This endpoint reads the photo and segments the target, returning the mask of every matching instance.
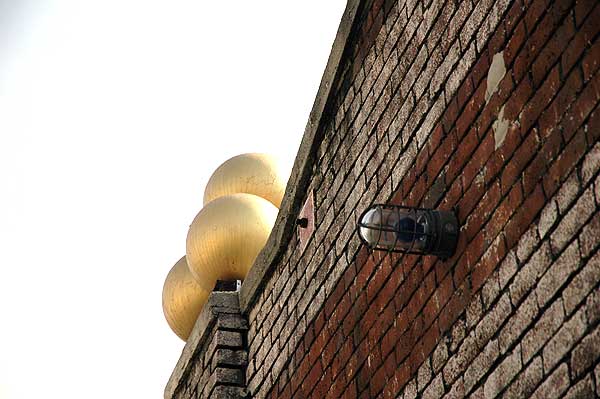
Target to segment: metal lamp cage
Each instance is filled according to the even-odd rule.
[[[430,254],[445,259],[452,256],[456,247],[458,232],[458,225],[456,217],[452,212],[402,206],[398,205],[375,204],[364,211],[360,216],[357,227],[358,235],[363,243],[372,250],[381,250],[398,253],[404,253],[424,255]]]

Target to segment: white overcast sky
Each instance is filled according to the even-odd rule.
[[[185,252],[185,238],[190,221],[201,208],[204,187],[212,171],[227,158],[245,152],[270,152],[293,162],[345,5],[343,0],[265,1],[135,0],[0,0],[0,398],[159,398],[184,345],[169,329],[161,309],[161,289],[168,270]]]

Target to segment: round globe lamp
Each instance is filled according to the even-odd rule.
[[[258,196],[244,193],[238,193],[217,198],[207,204],[197,215],[190,226],[186,242],[186,254],[189,267],[192,274],[200,286],[207,291],[212,291],[217,280],[243,280],[266,242],[276,219],[278,209],[270,202]]]
[[[271,155],[259,153],[248,153],[236,156],[226,161],[218,167],[209,180],[205,189],[203,201],[205,205],[219,197],[239,193],[246,193],[256,195],[269,201],[279,209],[285,191],[288,175],[279,160]]]
[[[185,255],[171,269],[167,276],[163,286],[162,299],[163,312],[170,327],[176,335],[186,342],[193,328],[199,314],[208,299],[210,292],[200,286],[190,272],[186,260]]]

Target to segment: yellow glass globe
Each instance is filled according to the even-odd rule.
[[[236,156],[226,161],[218,167],[209,180],[204,193],[204,206],[218,197],[239,193],[246,193],[256,195],[269,201],[279,208],[284,194],[289,174],[278,159],[268,154],[256,153],[248,153]]]
[[[185,255],[174,265],[168,274],[163,286],[162,299],[163,312],[168,323],[173,332],[183,340],[187,341],[199,314],[208,299],[210,292],[202,288],[196,281],[190,272],[186,260]]]
[[[244,279],[260,251],[264,247],[275,221],[278,210],[272,203],[255,195],[242,193],[220,197],[208,203],[196,216],[189,229],[186,244],[186,252],[187,260],[191,273],[202,288],[211,292],[217,280],[227,280]]]

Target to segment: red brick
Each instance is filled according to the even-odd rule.
[[[486,89],[486,85],[482,82],[477,89],[469,101],[456,121],[456,130],[457,138],[460,140],[466,132],[470,129],[474,122],[476,117],[484,103],[484,98]]]
[[[508,36],[511,32],[512,33],[516,25],[520,20],[525,8],[523,4],[522,0],[515,0],[509,9],[506,13],[504,20],[505,29]]]
[[[472,95],[474,91],[474,87],[471,78],[467,76],[459,88],[457,92],[456,97],[458,109],[462,109],[462,108]]]
[[[329,319],[337,306],[338,302],[341,300],[345,293],[345,289],[344,284],[341,279],[336,285],[333,292],[329,293],[329,297],[326,300],[324,307],[324,315]]]
[[[593,110],[600,99],[600,73],[596,73],[596,74],[585,87],[571,107],[564,115],[562,123],[562,129],[565,142],[568,142],[572,136],[592,110]]]
[[[457,147],[457,150],[451,158],[446,171],[446,175],[447,181],[451,181],[459,175],[462,169],[469,158],[470,154],[476,149],[479,141],[476,129],[473,127],[460,143]]]
[[[545,12],[548,7],[548,0],[532,0],[531,4],[527,5],[527,11],[524,17],[524,21],[526,25],[529,35],[533,32],[534,27],[543,13]]]
[[[485,82],[482,82],[483,78],[487,76],[489,69],[490,65],[490,61],[488,53],[484,51],[480,55],[477,60],[473,68],[472,67],[471,77],[475,86],[480,87],[485,85]],[[484,92],[486,88],[484,87]]]
[[[507,163],[501,175],[500,180],[503,194],[507,193],[513,186],[516,180],[531,158],[536,154],[539,143],[539,140],[534,129],[528,136],[526,136],[524,141],[518,148],[511,159]]]
[[[353,345],[351,339],[346,339],[338,351],[333,360],[331,364],[331,367],[334,378],[342,371],[347,363],[353,352]]]
[[[490,220],[483,231],[485,232],[486,241],[491,242],[502,229],[510,217],[522,202],[523,196],[522,189],[520,184],[515,184],[509,193],[494,212]]]
[[[351,399],[356,399],[357,397],[356,382],[352,380],[346,388],[346,389],[341,397]]]
[[[446,134],[443,129],[442,124],[438,123],[433,130],[429,137],[427,144],[430,155],[434,152],[441,143],[444,138]]]
[[[427,173],[430,178],[433,178],[437,176],[441,170],[443,166],[450,158],[450,156],[457,146],[456,138],[454,134],[448,134],[444,139],[442,143],[435,152],[431,158],[427,166]]]
[[[381,343],[381,350],[382,356],[386,356],[395,349],[397,343],[400,337],[404,331],[403,329],[407,326],[407,321],[401,326],[397,325],[399,324],[392,325],[390,329],[386,331],[382,338]],[[402,320],[406,320],[405,316]]]
[[[573,0],[554,1],[541,22],[534,27],[534,23],[541,14],[546,5],[541,5],[547,1],[541,1],[535,2],[533,6],[528,10],[524,20],[526,29],[529,35],[525,48],[527,51],[520,56],[525,60],[521,65],[525,67],[539,54],[561,20]],[[537,58],[544,63],[544,58]],[[520,70],[520,73],[524,71]]]
[[[512,73],[515,83],[519,84],[529,71],[529,67],[533,59],[533,55],[530,54],[528,50],[528,44],[526,43],[524,47],[522,47],[520,52],[514,57],[514,61],[512,67]]]
[[[600,140],[600,105],[590,114],[587,125],[588,126],[587,131],[587,140],[590,144]]]
[[[463,250],[459,259],[455,266],[453,276],[453,281],[455,287],[457,284],[461,284],[469,273],[470,273],[472,265],[469,263],[467,253]],[[483,236],[481,235],[479,236],[481,244],[483,241]],[[474,245],[472,242],[470,245]]]
[[[546,201],[541,184],[538,184],[529,196],[525,200],[523,204],[513,216],[504,229],[506,240],[506,245],[508,249],[512,249],[518,242],[527,229],[531,224],[546,203]]]
[[[448,104],[444,113],[442,117],[442,124],[437,126],[443,126],[443,131],[447,132],[451,131],[457,119],[459,114],[459,110],[458,101],[455,96]],[[431,143],[431,138],[430,141]],[[434,148],[436,147],[431,147]]]
[[[406,278],[400,288],[398,295],[396,295],[394,299],[395,305],[397,310],[403,309],[406,304],[412,295],[412,294],[417,288],[422,280],[422,274],[421,267],[415,267],[408,273]]]
[[[395,352],[395,354],[397,361],[401,362],[412,352],[412,348],[424,332],[424,328],[422,316],[420,314],[409,326],[408,330],[404,333],[403,333],[398,342]]]
[[[505,104],[504,117],[508,120],[516,120],[519,115],[523,109],[529,98],[533,94],[533,89],[529,78],[525,77],[524,79],[520,81],[516,88],[511,94],[509,98]]]
[[[369,386],[370,392],[371,397],[376,397],[377,393],[378,393],[386,386],[387,379],[384,368],[381,368],[375,372],[371,377]]]
[[[450,300],[442,310],[439,317],[439,329],[442,335],[447,332],[465,309],[471,298],[471,290],[467,280],[454,292],[454,294]]]
[[[499,112],[509,95],[513,90],[514,85],[511,74],[506,73],[499,83],[497,90],[489,99],[488,102],[477,119],[476,124],[479,138],[482,138],[493,122],[497,119]]]
[[[506,253],[506,249],[502,233],[492,244],[474,267],[471,277],[473,292],[477,292],[484,284],[489,276],[496,268]]]
[[[415,165],[417,170],[419,171],[423,171],[429,163],[430,159],[430,153],[427,149],[426,147],[418,153],[416,158]]]
[[[401,267],[394,267],[392,272],[387,279],[384,286],[378,293],[375,299],[371,305],[377,309],[380,313],[387,306],[390,301],[394,305],[393,299],[396,293],[398,292],[400,285],[404,279]]]
[[[397,363],[396,362],[395,358],[395,354],[392,352],[385,358],[383,367],[385,371],[385,374],[388,379],[391,379],[394,375],[396,368]]]
[[[327,368],[332,363],[334,359],[338,354],[344,343],[344,337],[338,333],[333,335],[323,350],[322,356],[322,362],[324,367]]]
[[[321,398],[325,396],[330,387],[332,383],[331,377],[331,373],[330,369],[326,369],[317,385],[314,388],[310,394],[314,397],[318,397]]]
[[[551,130],[556,128],[559,122],[570,105],[576,98],[576,94],[581,88],[583,83],[580,74],[578,70],[573,70],[564,83],[563,86],[555,98],[546,110],[541,114],[539,120],[540,132],[540,136],[543,140],[549,135]]]
[[[546,139],[546,141],[539,151],[535,155],[535,157],[523,172],[522,182],[524,194],[526,197],[533,190],[546,172],[549,161],[553,159],[560,151],[562,143],[562,137],[558,129],[554,129],[550,135]]]
[[[384,389],[383,394],[383,398],[395,398],[399,392],[405,385],[409,380],[411,376],[411,371],[409,366],[405,364],[401,364],[396,370],[394,376],[388,383]]]
[[[409,320],[416,318],[421,311],[426,301],[434,290],[435,280],[435,273],[429,273],[421,283],[419,287],[411,298],[405,309],[403,310],[406,314]]]
[[[499,52],[503,50],[505,44],[507,39],[506,33],[504,28],[504,24],[500,23],[497,27],[495,31],[487,44],[488,50],[490,54],[494,54]]]
[[[437,288],[434,293],[429,299],[423,309],[424,322],[426,326],[429,326],[437,316],[441,308],[443,308],[450,298],[452,294],[454,286],[452,276],[448,274],[440,284]]]
[[[571,15],[567,15],[562,24],[552,37],[540,52],[538,56],[531,66],[531,70],[534,86],[538,86],[543,80],[546,74],[560,57],[575,33],[574,23]],[[564,70],[563,73],[568,71]]]
[[[586,47],[590,46],[592,40],[596,35],[600,29],[600,24],[597,23],[600,18],[600,6],[597,4],[585,21],[561,57],[561,62],[564,73],[568,71],[573,67],[584,51]]]
[[[498,184],[493,184],[484,195],[466,221],[464,233],[466,236],[468,241],[472,240],[479,232],[500,201],[501,197]],[[459,203],[459,209],[461,209],[461,205]]]
[[[586,17],[593,7],[595,3],[593,1],[581,0],[576,1],[574,10],[576,26],[579,28],[582,24]]]
[[[358,271],[354,284],[356,291],[359,292],[365,287],[368,281],[376,266],[376,262],[373,254],[369,254],[367,249],[364,246],[359,253],[357,257],[356,263]]]
[[[320,379],[323,373],[322,367],[319,361],[313,365],[313,366],[302,384],[302,391],[308,394],[312,389],[316,385]]]
[[[495,145],[493,133],[491,130],[483,139],[469,161],[465,166],[462,173],[463,186],[469,186],[475,177],[480,172],[487,161],[495,150]]]
[[[368,303],[371,303],[375,297],[387,280],[392,271],[391,263],[390,263],[389,259],[384,257],[373,275],[366,288],[367,298]]]
[[[543,109],[549,104],[557,92],[560,86],[559,67],[555,66],[550,73],[542,85],[537,91],[532,99],[525,106],[519,118],[520,120],[523,133],[527,132],[538,118]]]
[[[522,144],[522,138],[520,134],[519,126],[515,123],[511,123],[508,128],[504,141],[500,147],[495,150],[495,151],[485,164],[484,169],[485,172],[484,179],[485,184],[488,185],[497,178],[500,171],[504,168],[505,164],[510,162],[509,160]]]
[[[543,183],[544,192],[547,197],[551,197],[559,187],[559,183],[563,181],[568,175],[572,169],[579,160],[585,154],[587,147],[585,140],[585,133],[583,129],[580,129],[554,162],[553,162],[548,170],[548,173],[544,176]]]
[[[486,191],[484,184],[480,180],[476,180],[469,186],[458,203],[458,214],[457,216],[460,223],[463,224],[472,211]]]
[[[516,28],[511,37],[510,37],[503,54],[505,63],[508,66],[512,66],[514,60],[526,39],[526,31],[524,21],[520,21],[516,27]]]
[[[411,369],[411,373],[415,375],[425,359],[430,355],[438,341],[440,336],[439,329],[437,323],[434,323],[423,335],[423,337],[415,344],[407,361],[407,363]]]
[[[588,51],[584,57],[582,61],[582,66],[584,77],[586,81],[590,80],[592,76],[596,73],[600,65],[600,41],[596,40]]]
[[[441,203],[438,208],[441,210],[451,210],[457,203],[459,199],[463,194],[462,184],[459,179],[455,179],[450,185]]]

